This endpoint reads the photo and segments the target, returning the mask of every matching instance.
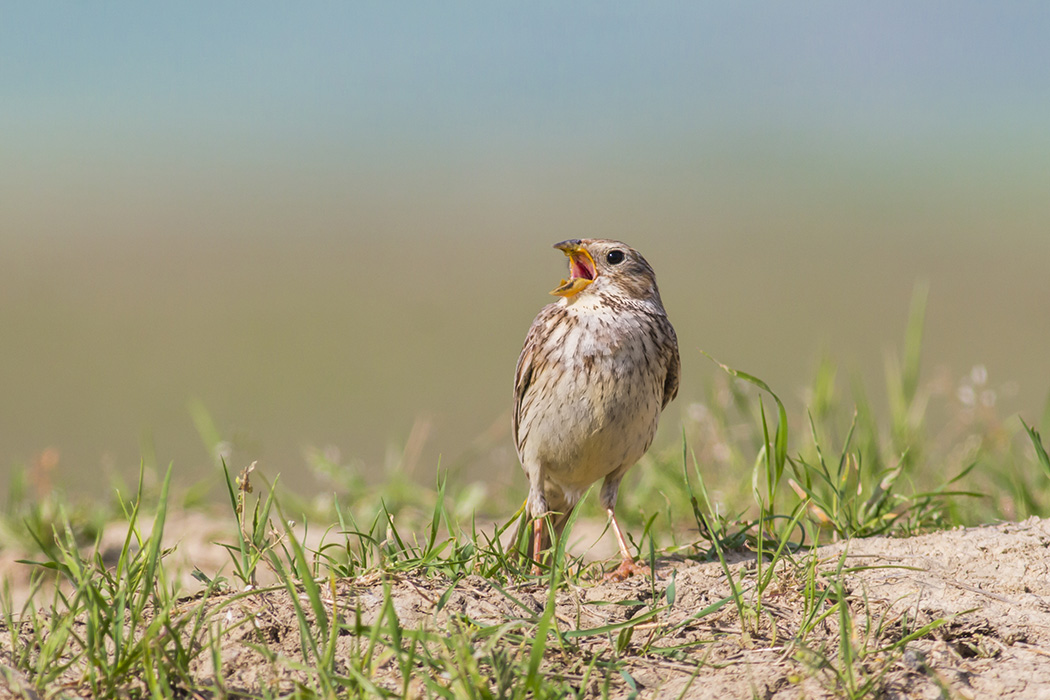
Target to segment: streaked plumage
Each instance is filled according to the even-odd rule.
[[[573,507],[592,483],[604,478],[599,500],[610,515],[624,561],[620,573],[629,573],[635,568],[614,514],[620,480],[651,445],[662,409],[677,395],[680,370],[676,336],[663,308],[653,270],[640,254],[619,241],[589,239],[566,241],[555,246],[569,256],[570,279],[551,293],[562,297],[540,311],[529,330],[517,366],[514,389],[513,434],[517,451],[530,485],[524,522],[531,518],[535,524],[527,553],[535,559],[546,543],[546,529],[538,519],[551,512],[554,532],[560,533]]]

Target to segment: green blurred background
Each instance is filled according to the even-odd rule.
[[[718,370],[700,351],[765,379],[798,409],[819,359],[827,353],[849,371],[878,383],[886,350],[900,344],[914,286],[929,283],[924,369],[958,382],[983,364],[1003,415],[1019,412],[1038,422],[1050,383],[1050,41],[1050,7],[1042,3],[783,3],[250,4],[187,2],[165,7],[134,3],[8,5],[0,20],[0,471],[34,463],[47,448],[58,450],[57,481],[69,490],[100,491],[111,471],[133,475],[141,455],[174,467],[183,484],[215,472],[194,420],[206,412],[227,440],[232,468],[254,461],[299,488],[310,489],[304,454],[313,448],[376,477],[395,464],[430,482],[438,462],[498,485],[521,482],[507,429],[513,367],[528,324],[564,273],[564,259],[550,244],[571,237],[618,237],[644,252],[657,271],[666,306],[678,330],[683,360],[682,394],[663,420],[661,444],[675,441],[682,417]]]

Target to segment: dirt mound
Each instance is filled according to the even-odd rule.
[[[885,697],[1050,698],[1050,521],[1031,519],[1023,522],[935,533],[908,539],[874,538],[832,545],[781,563],[759,601],[753,593],[762,573],[753,557],[744,556],[727,568],[742,592],[739,605],[731,599],[729,579],[720,563],[668,558],[660,560],[656,582],[642,578],[564,587],[557,595],[552,622],[562,637],[549,636],[539,671],[569,680],[583,696],[719,698],[735,697],[808,698],[875,695]],[[477,658],[528,657],[538,621],[548,609],[548,588],[533,582],[504,587],[476,574],[454,578],[411,571],[375,571],[360,577],[322,582],[324,609],[341,622],[334,639],[334,660],[358,658],[379,641],[362,687],[374,686],[397,694],[427,696],[448,680],[405,662],[396,652],[380,652],[394,626],[405,649],[410,637],[418,641],[418,654],[440,636],[474,640]],[[221,665],[222,689],[231,693],[290,692],[309,675],[310,655],[303,652],[302,611],[314,619],[304,594],[294,600],[282,589],[211,596],[203,605],[206,632],[223,628],[218,653],[199,653],[189,667],[202,686],[211,685],[217,660]],[[477,666],[498,695],[500,681],[487,660]],[[614,674],[593,672],[598,661],[616,665]],[[187,611],[202,601],[185,600]]]

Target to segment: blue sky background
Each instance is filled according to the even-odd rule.
[[[527,153],[535,149],[602,150],[611,144],[667,152],[717,133],[813,131],[867,148],[886,139],[1002,138],[1007,143],[1042,137],[1050,102],[1050,9],[1043,3],[758,3],[404,3],[239,4],[190,2],[161,6],[138,3],[71,4],[29,3],[7,5],[0,15],[0,90],[6,103],[0,117],[6,148],[18,158],[49,160],[71,153],[103,163],[151,157],[179,160],[289,149],[344,161],[342,167],[361,167],[389,157],[452,159]],[[26,165],[5,158],[7,171]]]

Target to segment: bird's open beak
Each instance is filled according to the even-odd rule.
[[[549,293],[564,297],[573,297],[593,282],[596,276],[596,268],[592,257],[578,238],[557,243],[553,247],[562,251],[570,258],[569,266],[570,276],[569,280],[563,280],[560,286]]]

